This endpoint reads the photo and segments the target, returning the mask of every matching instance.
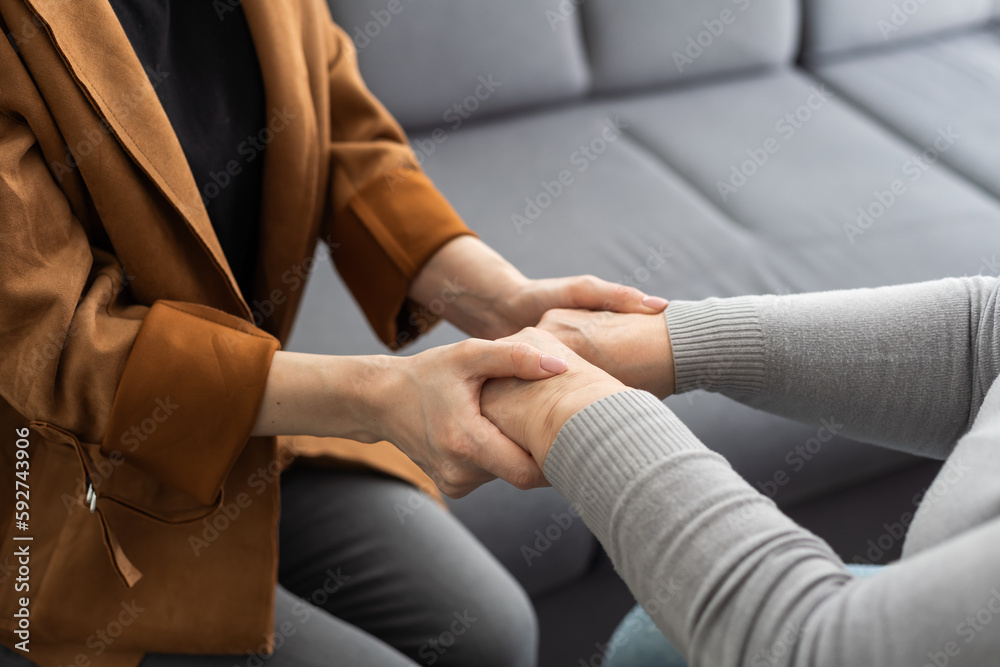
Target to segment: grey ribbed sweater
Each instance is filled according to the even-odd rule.
[[[704,445],[656,397],[633,389],[604,399],[579,412],[561,430],[544,465],[548,480],[579,508],[587,524],[605,546],[623,578],[663,632],[696,667],[925,667],[1000,665],[1000,389],[993,386],[1000,369],[999,280],[977,277],[878,289],[776,297],[768,296],[671,303],[666,315],[674,352],[678,393],[698,388],[719,392],[763,410],[812,423],[833,415],[854,438],[948,461],[916,513],[900,560],[871,579],[853,579],[827,544],[791,521]]]

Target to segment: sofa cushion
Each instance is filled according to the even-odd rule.
[[[1000,206],[944,168],[927,172],[857,236],[847,233],[858,223],[858,208],[871,208],[901,174],[914,150],[839,100],[829,99],[787,140],[775,129],[776,122],[808,103],[819,83],[792,71],[619,101],[605,101],[468,128],[454,135],[426,160],[427,170],[473,228],[528,275],[538,277],[588,273],[641,286],[652,293],[683,299],[756,293],[782,293],[882,285],[973,273],[981,269],[983,248],[1000,248]],[[797,424],[742,407],[718,396],[699,394],[673,398],[670,403],[706,443],[726,455],[748,480],[766,485],[778,470],[789,470],[788,456],[815,436],[819,425]],[[375,353],[381,349],[326,261],[310,282],[290,349],[337,354]],[[904,456],[841,440],[823,448],[821,460],[797,473],[775,493],[778,502],[793,502],[908,463]],[[736,194],[722,200],[717,185],[773,136],[783,138],[779,148]],[[441,327],[416,345],[415,350],[458,340],[462,335],[451,327]]]
[[[596,90],[600,92],[618,91],[673,83],[703,76],[788,62],[798,45],[799,23],[798,1],[794,0],[755,2],[748,0],[710,0],[694,3],[677,0],[588,0],[581,5]]]
[[[984,139],[1000,137],[1000,31],[988,29],[864,55],[818,67],[817,74],[852,102],[878,118],[927,153],[927,160],[940,160],[1000,198],[1000,154],[994,141]],[[950,141],[943,141],[941,136],[952,134]]]
[[[998,14],[994,0],[950,0],[943,2],[932,0],[804,0],[805,33],[804,38],[804,52],[808,60],[812,60],[864,47],[870,47],[975,25],[982,25]]]
[[[913,173],[919,149],[884,129],[814,79],[793,69],[778,73],[608,103],[605,113],[616,113],[629,124],[628,135],[692,184],[701,194],[758,243],[785,255],[768,266],[780,266],[788,291],[867,286],[975,273],[980,264],[980,244],[1000,233],[997,202],[941,164]]]
[[[589,86],[589,78],[578,21],[554,31],[545,13],[551,3],[541,0],[507,0],[503,2],[445,0],[329,0],[333,19],[352,36],[358,49],[360,68],[368,86],[404,126],[455,130],[471,117],[479,118],[505,111],[583,95]]]

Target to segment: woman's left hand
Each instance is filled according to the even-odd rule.
[[[501,256],[474,236],[463,236],[452,240],[434,254],[412,283],[410,296],[434,314],[443,317],[473,337],[492,340],[517,333],[523,328],[537,325],[546,311],[559,308],[649,314],[662,313],[668,304],[665,299],[650,296],[635,288],[610,282],[588,275],[573,277],[535,280],[527,278]]]
[[[606,281],[590,275],[562,278],[525,280],[519,284],[512,286],[501,302],[506,304],[509,311],[508,317],[518,329],[537,325],[546,312],[555,309],[566,309],[638,314],[658,314],[663,312],[669,303],[663,298],[650,296],[635,288]]]

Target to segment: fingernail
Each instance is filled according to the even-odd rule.
[[[653,310],[660,311],[664,310],[668,305],[669,302],[664,298],[652,296],[646,296],[641,302],[644,306]]]
[[[543,354],[540,358],[540,367],[545,371],[558,374],[562,373],[567,370],[568,364],[566,360],[551,355]]]

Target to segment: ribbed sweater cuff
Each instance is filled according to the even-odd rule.
[[[662,459],[684,452],[705,452],[705,447],[676,416],[653,395],[640,390],[627,390],[600,400],[577,413],[562,427],[545,461],[544,472],[549,481],[583,514],[587,523],[602,542],[607,538],[614,506],[628,485],[640,474]]]
[[[722,393],[759,393],[763,387],[765,379],[764,339],[754,297],[739,297],[724,299],[713,298],[697,302],[673,301],[665,311],[675,365],[676,393],[700,389]]]

